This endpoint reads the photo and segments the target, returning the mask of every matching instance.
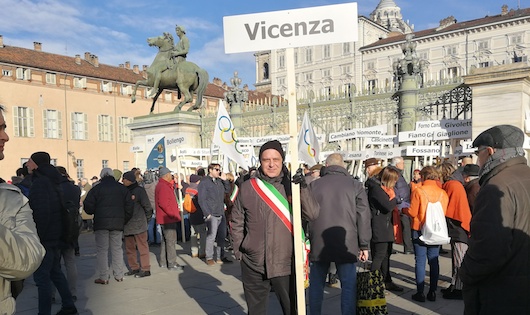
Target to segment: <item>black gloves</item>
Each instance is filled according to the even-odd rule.
[[[307,183],[305,179],[304,173],[302,168],[299,168],[294,175],[292,179],[292,182],[296,184],[300,184],[301,189],[302,188],[306,188],[307,187]]]

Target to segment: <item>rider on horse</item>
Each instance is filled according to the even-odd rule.
[[[170,53],[169,57],[167,61],[167,68],[160,71],[160,76],[164,72],[168,70],[174,70],[180,62],[186,61],[187,54],[189,51],[190,45],[189,40],[185,34],[186,32],[183,26],[176,25],[175,31],[180,40],[174,47]],[[153,97],[158,91],[158,84],[155,83],[155,85],[150,93],[150,97]]]

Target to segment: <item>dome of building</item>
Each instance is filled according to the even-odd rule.
[[[371,20],[381,25],[389,30],[393,32],[400,32],[404,34],[412,32],[411,27],[404,21],[400,11],[400,7],[392,0],[381,0],[376,8],[370,15]]]

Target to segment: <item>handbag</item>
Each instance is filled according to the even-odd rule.
[[[388,310],[385,295],[385,286],[383,276],[380,270],[370,271],[365,269],[365,271],[357,271],[357,315],[377,315],[388,314]]]

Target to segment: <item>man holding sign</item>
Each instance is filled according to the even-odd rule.
[[[301,235],[293,235],[292,217],[290,201],[291,191],[290,175],[284,164],[285,154],[279,141],[275,140],[266,143],[260,148],[259,157],[261,164],[254,177],[242,184],[232,214],[232,227],[234,250],[236,258],[241,261],[243,286],[249,314],[266,314],[270,289],[274,289],[285,315],[296,314],[296,291],[294,277],[294,259],[293,240],[301,242]],[[312,220],[317,219],[319,212],[319,206],[305,183],[303,176],[299,177],[302,212],[303,219]]]

